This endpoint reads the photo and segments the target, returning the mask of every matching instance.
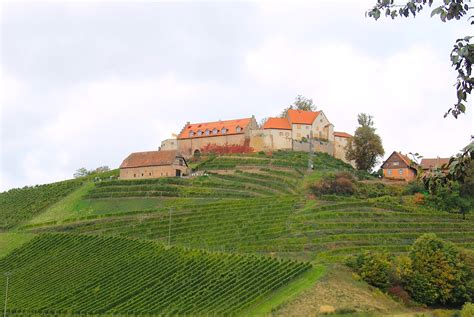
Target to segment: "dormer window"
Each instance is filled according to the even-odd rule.
[[[202,131],[200,130],[198,130],[197,135],[200,136],[202,135]]]
[[[194,131],[190,131],[189,134],[190,137],[193,137],[194,135]]]
[[[205,135],[209,135],[210,133],[210,132],[207,128],[205,131]]]
[[[241,127],[239,126],[237,126],[236,131],[237,133],[241,132]]]
[[[216,135],[218,134],[218,131],[215,127],[213,130],[213,134]]]
[[[226,128],[222,128],[221,132],[222,134],[226,134],[227,130]]]

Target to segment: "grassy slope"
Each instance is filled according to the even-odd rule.
[[[243,316],[267,316],[277,309],[281,306],[295,299],[303,292],[309,289],[315,285],[321,277],[323,277],[327,270],[326,266],[320,264],[315,266],[297,278],[288,285],[260,299],[257,303],[240,314]]]
[[[30,240],[34,237],[35,237],[35,234],[27,233],[22,233],[13,232],[9,233],[0,233],[0,258],[4,257],[5,256],[13,250],[20,247],[22,245]]]

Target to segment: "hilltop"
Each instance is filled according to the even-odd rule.
[[[100,180],[96,176],[30,188],[18,189],[0,194],[0,213],[4,221],[0,230],[0,246],[5,245],[0,253],[0,271],[15,271],[11,283],[13,298],[9,306],[10,311],[78,313],[179,314],[263,314],[271,312],[287,314],[294,301],[314,306],[311,312],[316,313],[321,305],[328,304],[327,298],[318,303],[315,283],[323,275],[346,281],[351,279],[349,271],[337,268],[347,257],[368,250],[387,250],[396,254],[406,252],[410,244],[422,233],[435,232],[440,237],[466,249],[474,249],[474,219],[462,220],[460,215],[436,211],[417,203],[404,184],[386,183],[355,171],[351,166],[327,154],[316,153],[313,158],[314,170],[308,170],[308,153],[277,151],[272,153],[231,154],[206,157],[192,163],[196,176],[185,178],[169,178],[134,180],[108,179],[119,172],[112,171]],[[312,188],[314,183],[338,173],[345,173],[352,178],[355,191],[352,195],[326,195],[315,197]],[[175,303],[170,296],[169,305],[155,306],[149,301],[160,296],[155,284],[145,276],[159,273],[162,261],[166,262],[174,283],[167,286],[177,290],[176,296],[188,299]],[[403,313],[410,310],[390,299],[373,296],[365,307],[346,301],[341,308],[387,313],[394,309]],[[229,290],[219,295],[212,295],[215,305],[203,300],[209,290],[191,287],[204,283]],[[118,278],[120,274],[139,277],[128,294],[126,279]],[[205,262],[228,263],[228,271],[215,270]],[[352,292],[370,293],[358,282],[353,285]],[[65,297],[61,299],[54,289],[54,285],[61,285]],[[115,305],[103,306],[102,302],[109,295]],[[4,296],[5,283],[0,279],[0,299]],[[250,272],[264,280],[245,278]],[[205,275],[197,283],[196,272],[201,272]],[[70,281],[66,282],[72,269],[76,272]],[[29,290],[27,285],[44,285]],[[125,294],[120,299],[113,294]]]

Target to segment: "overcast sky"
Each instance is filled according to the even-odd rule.
[[[418,18],[373,21],[363,14],[376,0],[329,0],[301,2],[125,2],[1,2],[0,116],[1,134],[0,190],[68,179],[79,167],[94,168],[105,164],[115,169],[131,151],[156,150],[161,141],[180,131],[185,122],[211,121],[256,116],[257,120],[276,115],[299,94],[312,98],[319,110],[323,110],[338,131],[353,133],[357,125],[357,113],[364,112],[373,115],[377,131],[381,135],[387,156],[393,151],[418,152],[426,157],[447,156],[455,153],[469,142],[474,127],[471,96],[468,113],[457,120],[442,116],[455,101],[455,71],[450,68],[449,51],[457,38],[472,34],[472,27],[465,21],[443,23],[437,18],[429,18],[429,11]]]

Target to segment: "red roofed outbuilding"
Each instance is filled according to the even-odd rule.
[[[120,179],[141,179],[167,177],[179,177],[188,174],[188,166],[184,157],[175,150],[169,150],[167,151],[158,151],[136,152],[132,153],[124,160],[120,166]]]

